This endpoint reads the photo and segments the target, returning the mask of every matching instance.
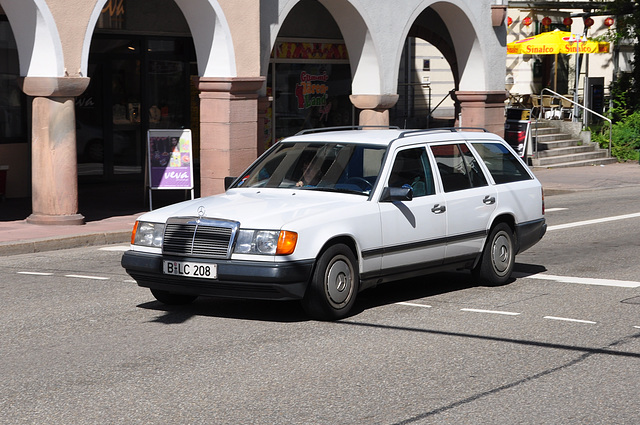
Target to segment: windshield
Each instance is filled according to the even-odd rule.
[[[378,146],[320,142],[306,143],[284,143],[279,144],[258,162],[238,181],[234,187],[243,188],[293,188],[351,192],[368,195],[371,191],[380,171],[381,166],[386,147]]]

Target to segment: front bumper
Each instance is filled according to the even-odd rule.
[[[269,262],[226,260],[216,260],[193,258],[164,257],[160,255],[133,251],[124,252],[121,261],[122,265],[139,286],[180,294],[253,299],[276,300],[284,300],[301,299],[304,295],[314,264],[314,260],[283,262]],[[193,261],[216,264],[218,277],[214,279],[191,278],[163,274],[163,259],[181,261]]]

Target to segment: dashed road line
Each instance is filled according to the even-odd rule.
[[[82,275],[68,274],[70,275],[65,275],[65,277],[74,278],[79,278],[97,280],[107,280],[111,279],[107,277],[93,276]]]
[[[543,318],[545,319],[563,321],[580,323],[589,324],[597,324],[597,322],[593,321],[576,319],[559,317],[551,316],[544,316]]]
[[[98,250],[105,251],[113,251],[120,252],[127,251],[131,248],[130,247],[129,245],[123,246],[125,245],[117,245],[115,246],[108,246],[99,248]]]
[[[566,210],[569,208],[545,208],[545,212],[553,212]]]
[[[428,308],[432,308],[432,306],[423,304],[406,302],[399,302],[395,304],[409,306],[413,307]]]
[[[462,308],[461,311],[492,314],[505,315],[514,316],[519,315],[522,313],[504,311],[486,310],[480,309],[466,308]]]
[[[49,276],[53,275],[53,273],[43,272],[33,272],[25,271],[16,272],[19,274],[30,275],[45,276]]]

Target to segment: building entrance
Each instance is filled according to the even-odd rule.
[[[146,130],[159,128],[172,129],[191,128],[191,116],[197,113],[197,97],[191,88],[192,67],[195,68],[195,55],[191,37],[166,37],[94,34],[89,61],[89,76],[91,80],[89,87],[76,101],[78,176],[81,181],[107,181],[123,179],[143,179],[146,169]]]

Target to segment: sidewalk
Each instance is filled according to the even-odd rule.
[[[113,244],[129,244],[130,234],[136,218],[145,211],[145,201],[143,192],[131,196],[130,192],[112,185],[106,192],[87,185],[84,194],[80,189],[80,199],[85,201],[79,207],[80,213],[85,216],[86,224],[78,226],[58,225],[51,226],[28,224],[25,219],[31,212],[30,199],[15,200],[10,198],[0,204],[0,256],[30,253],[86,246]],[[640,166],[636,161],[602,166],[591,166],[555,169],[534,168],[534,173],[542,183],[546,197],[574,191],[593,190],[633,186],[640,186]],[[162,191],[171,193],[154,194],[154,208],[181,200],[181,191]],[[162,198],[156,201],[156,196]]]

